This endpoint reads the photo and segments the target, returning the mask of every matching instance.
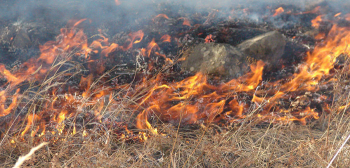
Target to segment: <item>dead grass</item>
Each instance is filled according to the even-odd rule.
[[[31,160],[25,162],[25,166],[46,167],[326,167],[328,163],[349,133],[349,116],[340,123],[334,120],[328,130],[320,130],[319,125],[307,126],[292,124],[284,126],[280,125],[268,126],[264,128],[254,127],[245,127],[238,132],[236,127],[228,128],[219,133],[214,127],[196,129],[176,132],[176,128],[170,125],[162,125],[163,131],[167,136],[155,136],[144,142],[132,143],[127,143],[122,140],[114,140],[104,143],[106,141],[93,139],[91,135],[82,139],[83,136],[68,137],[65,141],[61,141],[51,144],[47,148],[43,148],[33,156]],[[24,142],[19,139],[15,145],[8,141],[2,145],[1,149],[2,153],[0,157],[2,167],[8,167],[13,166],[19,155],[27,153],[33,147],[33,143]],[[347,167],[350,161],[348,157],[350,145],[345,145],[333,164],[334,167]],[[341,130],[337,129],[336,125],[341,125]],[[113,134],[108,137],[113,139]]]

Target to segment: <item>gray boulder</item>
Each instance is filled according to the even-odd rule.
[[[201,72],[212,75],[217,75],[230,76],[235,77],[240,76],[246,72],[248,67],[244,58],[240,51],[239,51],[234,47],[230,45],[226,44],[212,43],[201,43],[185,51],[184,55],[186,60],[182,62],[182,70],[193,72]]]
[[[245,41],[235,47],[231,45],[227,44],[213,43],[202,43],[194,46],[190,48],[184,52],[185,61],[182,62],[182,70],[189,71],[194,73],[198,72],[202,72],[211,75],[231,77],[238,77],[243,75],[247,73],[250,69],[249,65],[255,63],[259,60],[262,60],[267,66],[265,67],[269,69],[276,66],[279,61],[282,57],[286,45],[286,41],[283,35],[276,31],[272,31],[255,37]]]
[[[278,62],[282,57],[286,45],[286,41],[284,36],[280,33],[276,31],[272,31],[258,36],[251,39],[245,41],[238,45],[237,48],[245,55],[253,58],[257,60],[261,60],[265,62],[267,65],[267,67],[271,67],[278,63]]]

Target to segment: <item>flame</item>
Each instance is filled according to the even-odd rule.
[[[337,17],[341,15],[343,13],[338,13],[333,16],[336,17]]]
[[[273,15],[274,17],[278,15],[279,15],[284,12],[284,11],[283,7],[280,7],[276,9],[274,14]]]
[[[32,127],[33,123],[36,123],[34,122],[40,120],[41,117],[35,114],[29,114],[27,118],[27,124],[25,128],[22,132],[21,135],[24,136],[28,130]],[[39,128],[40,127],[37,127],[34,132],[36,132]],[[33,131],[31,135],[33,138],[34,134]]]
[[[262,78],[261,78],[264,62],[258,61],[256,66],[251,66],[252,72],[240,79],[247,81],[247,86],[235,79],[221,86],[214,86],[207,83],[207,78],[203,73],[199,73],[182,81],[168,85],[160,83],[159,84],[160,78],[156,79],[153,83],[159,83],[155,85],[147,96],[145,96],[140,104],[150,104],[150,106],[137,116],[137,127],[141,129],[147,129],[151,128],[148,119],[148,115],[155,114],[161,117],[163,120],[173,122],[180,122],[190,124],[196,123],[201,120],[208,122],[212,122],[223,112],[226,101],[225,99],[228,95],[227,91],[251,91],[258,85]],[[174,101],[179,102],[178,104],[172,105]],[[237,111],[236,107],[233,107],[232,111]],[[198,100],[200,101],[193,102],[193,100]],[[208,92],[208,94],[204,93]]]
[[[145,51],[146,52],[148,53],[144,53],[145,56],[150,57],[152,51],[155,50],[159,50],[160,49],[157,43],[156,44],[154,37],[152,40],[148,45]]]
[[[11,98],[13,99],[10,105],[6,108],[5,107],[5,102],[7,98],[7,96],[5,90],[1,91],[0,92],[0,105],[1,103],[0,110],[0,117],[2,117],[8,115],[17,105],[17,103],[18,95],[17,95],[20,90],[21,89],[17,89],[16,94]]]
[[[304,12],[301,13],[303,14],[315,14],[320,12],[321,10],[321,6],[316,6],[313,10]]]
[[[177,83],[169,84],[161,84],[159,79],[152,82],[160,84],[155,84],[147,96],[145,96],[141,104],[149,104],[150,106],[138,115],[137,127],[141,129],[152,129],[148,120],[150,115],[154,115],[159,116],[162,120],[176,123],[179,122],[190,124],[196,123],[200,121],[208,122],[217,121],[223,117],[220,114],[232,115],[237,113],[239,117],[245,117],[244,112],[245,104],[239,104],[237,100],[232,100],[230,108],[226,113],[223,107],[226,103],[227,91],[238,92],[253,92],[258,86],[262,78],[263,62],[258,61],[256,66],[251,65],[251,73],[248,74],[238,79],[234,79],[227,83],[220,86],[208,85],[205,75],[199,73],[194,76]],[[287,93],[298,91],[315,91],[322,77],[329,75],[337,56],[350,53],[344,53],[347,45],[350,34],[348,29],[339,27],[335,25],[331,30],[324,44],[316,46],[313,52],[307,53],[306,62],[299,67],[299,71],[292,76],[287,82],[281,85],[281,80],[271,84],[276,87],[279,86],[279,90],[275,92],[272,96],[259,97],[253,93],[252,102],[263,106],[263,111],[256,116],[262,120],[269,120],[283,122],[297,121],[305,125],[308,118],[319,119],[318,114],[315,110],[308,107],[301,111],[295,112],[277,108],[274,113],[270,113],[272,109],[276,104],[277,100],[284,99]],[[173,105],[174,101],[179,103]]]
[[[171,42],[171,36],[166,34],[165,36],[164,34],[161,38],[162,41],[165,42]]]
[[[346,14],[345,16],[345,20],[348,21],[350,21],[350,14]]]
[[[41,52],[38,58],[34,58],[25,63],[22,69],[16,72],[12,72],[6,69],[4,65],[0,64],[0,75],[7,79],[7,89],[0,91],[0,117],[14,114],[17,108],[21,108],[20,100],[25,98],[18,87],[26,81],[42,82],[45,76],[49,76],[53,72],[63,74],[67,71],[59,71],[60,60],[68,61],[75,57],[84,57],[87,61],[89,70],[100,73],[96,75],[92,73],[88,75],[79,74],[75,76],[79,82],[75,87],[64,83],[60,87],[55,86],[56,78],[49,82],[44,82],[52,84],[52,89],[47,92],[48,96],[40,102],[40,109],[31,109],[23,121],[27,124],[21,133],[23,137],[27,133],[33,136],[44,136],[46,132],[62,135],[68,134],[67,122],[80,114],[92,115],[91,120],[101,123],[105,122],[103,117],[105,112],[120,108],[121,104],[130,111],[136,112],[136,128],[145,129],[153,135],[159,135],[157,128],[151,124],[155,115],[163,121],[178,124],[189,124],[217,122],[221,121],[236,122],[248,116],[249,109],[254,109],[258,112],[254,115],[259,121],[287,123],[293,121],[297,121],[305,125],[309,118],[319,119],[317,111],[308,107],[298,110],[285,109],[277,106],[280,100],[288,100],[291,92],[316,91],[323,78],[330,75],[338,55],[350,55],[349,51],[345,50],[350,42],[350,29],[345,27],[333,26],[323,41],[316,45],[312,52],[308,52],[305,61],[290,78],[264,84],[266,88],[274,88],[268,91],[261,90],[263,71],[265,63],[260,60],[250,66],[250,72],[236,79],[231,80],[225,83],[210,84],[206,75],[202,73],[198,73],[181,81],[168,82],[161,72],[154,78],[145,77],[138,83],[131,85],[119,85],[111,87],[106,87],[98,84],[105,82],[99,74],[102,74],[106,57],[111,57],[116,50],[129,50],[136,44],[143,45],[144,32],[140,30],[129,34],[129,38],[125,44],[109,43],[108,39],[100,34],[98,39],[88,44],[88,38],[78,26],[87,19],[83,19],[72,23],[72,27],[62,29],[56,41],[50,41],[39,47]],[[154,56],[163,57],[169,64],[174,62],[162,53],[156,41],[171,42],[171,35],[164,35],[159,39],[152,38],[145,48],[139,49],[143,56],[150,58]],[[76,128],[76,122],[74,119],[71,134],[76,134],[78,129],[82,130],[82,136],[87,137],[90,133],[84,128]],[[128,105],[123,102],[131,97],[135,97],[135,105]],[[145,141],[149,136],[144,132],[139,132],[139,137]],[[125,94],[114,96],[115,90],[127,90]],[[249,101],[242,101],[238,96],[243,93],[247,96]],[[99,54],[99,60],[93,60],[89,54]],[[186,18],[179,18],[184,20],[184,25],[191,26]],[[207,35],[206,42],[212,40],[212,35]],[[125,127],[125,132],[132,135],[132,132]],[[313,24],[319,24],[320,20],[314,19]],[[68,71],[65,76],[73,76]],[[339,109],[346,109],[347,105]],[[54,123],[54,127],[47,126]],[[126,133],[121,135],[127,137]],[[164,17],[162,14],[157,17]]]
[[[39,46],[39,48],[41,52],[41,54],[38,59],[39,61],[43,61],[47,64],[51,64],[55,61],[56,57],[60,55],[62,57],[68,58],[69,60],[69,52],[74,50],[78,48],[78,49],[82,49],[80,53],[85,53],[84,55],[88,54],[90,49],[86,47],[88,46],[87,41],[87,36],[84,34],[82,29],[79,30],[73,29],[81,23],[87,19],[82,19],[75,23],[72,29],[62,28],[61,31],[61,35],[57,38],[59,38],[59,40],[55,42],[53,41],[45,43],[43,46]]]
[[[205,39],[205,43],[208,43],[215,42],[215,40],[213,38],[212,34],[208,35]]]
[[[322,23],[322,19],[323,15],[320,15],[318,16],[314,19],[311,21],[313,27],[318,28],[319,28],[320,24],[321,21]]]
[[[159,14],[153,18],[153,22],[155,18],[157,18],[161,17],[166,19],[170,19],[169,18],[166,14]]]
[[[144,34],[145,33],[141,30],[138,31],[134,33],[130,33],[129,36],[133,39],[130,41],[134,41],[134,44],[140,43],[142,41]],[[135,40],[135,41],[133,40],[137,38],[139,38],[139,40]]]
[[[326,36],[326,34],[322,32],[322,33],[317,34],[314,38],[317,40],[320,40],[325,38]]]
[[[314,10],[302,12],[292,13],[292,11],[288,11],[285,13],[295,15],[312,14],[317,14],[322,13],[322,10],[321,6],[318,6],[313,9]]]
[[[81,29],[77,29],[76,27],[87,19],[82,19],[72,24],[74,27],[61,29],[61,34],[57,37],[57,41],[50,41],[41,46],[40,45],[41,55],[36,59],[32,59],[22,65],[26,69],[20,69],[17,73],[12,73],[6,69],[4,65],[0,64],[0,74],[7,79],[7,81],[11,87],[10,89],[0,91],[0,116],[7,116],[17,109],[20,89],[17,89],[15,94],[13,93],[11,88],[16,88],[16,86],[27,80],[35,80],[39,81],[49,71],[58,69],[51,65],[58,59],[64,58],[64,59],[68,60],[73,56],[87,55],[91,52],[98,53],[95,49],[101,49],[101,54],[106,56],[115,49],[124,49],[113,43],[109,46],[104,46],[109,44],[107,39],[101,35],[101,38],[93,42],[88,46],[86,36]],[[72,94],[74,92],[64,93],[64,100],[56,94],[57,89],[54,89],[52,93],[52,102],[47,102],[43,104],[44,110],[36,112],[27,116],[27,124],[25,128],[21,133],[22,136],[28,132],[32,128],[31,136],[35,136],[40,129],[43,131],[37,136],[44,136],[46,129],[45,122],[41,117],[47,113],[53,113],[51,120],[52,121],[57,123],[56,129],[61,135],[63,132],[65,127],[64,120],[71,118],[75,113],[79,112],[79,108],[83,108],[92,104],[96,104],[95,101],[108,94],[105,90],[91,88],[93,76],[92,74],[87,77],[81,77],[79,87],[84,91],[81,93],[82,99]],[[143,34],[142,30],[137,32],[130,34],[131,42],[137,43],[142,40]],[[98,119],[102,109],[98,108],[94,113]],[[6,107],[4,103],[12,99],[11,104]],[[34,127],[36,121],[37,122],[41,123]],[[74,135],[76,131],[74,127],[73,133]],[[76,53],[72,54],[73,49]],[[134,40],[138,38],[140,40]],[[65,110],[61,110],[62,107]],[[56,133],[53,130],[52,133]]]
[[[187,18],[183,17],[178,18],[183,20],[183,25],[191,27],[191,26],[190,22]]]
[[[6,69],[4,65],[0,64],[0,71],[1,75],[5,77],[10,85],[15,86],[21,83],[27,79],[27,74],[29,73],[19,73],[16,75],[12,74],[11,72]]]

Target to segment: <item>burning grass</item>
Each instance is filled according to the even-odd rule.
[[[101,123],[90,121],[84,122],[67,119],[61,122],[65,124],[66,131],[62,132],[62,128],[56,125],[52,131],[40,136],[34,136],[30,134],[8,133],[2,138],[1,145],[2,154],[0,158],[3,167],[8,167],[14,165],[20,155],[28,153],[33,147],[42,142],[50,142],[50,144],[34,154],[31,159],[25,162],[24,166],[47,167],[157,167],[178,167],[277,167],[326,167],[329,162],[349,134],[350,118],[346,111],[349,101],[349,93],[343,90],[348,84],[349,69],[347,65],[334,74],[338,82],[334,83],[335,87],[332,91],[338,99],[333,101],[329,108],[330,114],[322,113],[319,119],[311,122],[307,125],[291,122],[287,124],[269,123],[261,124],[261,120],[256,118],[257,111],[253,109],[246,113],[246,117],[239,122],[224,126],[219,126],[215,124],[205,123],[197,125],[177,125],[158,122],[151,124],[162,134],[157,134],[152,130],[126,129],[119,129],[124,125],[116,125],[107,127],[106,121]],[[348,146],[346,145],[333,163],[333,167],[346,167],[349,161],[348,156]],[[121,107],[112,111],[107,111],[110,121],[121,119],[124,113],[128,113],[125,108]],[[53,87],[63,84],[52,84],[37,90],[35,99],[44,99],[42,95]],[[137,102],[137,95],[121,103],[125,106],[129,103]],[[34,123],[29,130],[37,131]]]
[[[101,33],[90,38],[84,33],[81,23],[90,22],[87,18],[77,21],[71,21],[56,39],[40,46],[41,56],[30,59],[17,70],[10,70],[0,64],[0,75],[7,80],[2,84],[0,94],[1,149],[0,162],[6,167],[14,165],[18,157],[27,153],[35,146],[43,142],[50,142],[26,162],[25,166],[56,167],[171,167],[285,167],[326,167],[349,133],[348,129],[350,117],[347,113],[349,102],[349,53],[348,48],[350,31],[348,27],[344,27],[334,24],[327,34],[298,66],[293,74],[277,81],[264,81],[263,76],[264,62],[259,60],[250,65],[251,72],[225,83],[216,79],[210,79],[202,72],[181,80],[169,80],[173,65],[183,58],[169,58],[161,52],[159,43],[170,43],[173,39],[181,47],[178,38],[165,34],[158,39],[152,38],[147,45],[137,51],[135,57],[137,66],[131,79],[123,83],[119,81],[117,65],[109,69],[105,67],[117,51],[128,51],[137,45],[141,45],[145,35],[142,30],[130,33],[123,44],[112,43]],[[332,166],[345,168],[348,164],[347,151],[348,146],[344,146]],[[192,27],[189,19],[180,16],[183,26]],[[164,19],[170,20],[168,16],[160,13],[154,20]],[[283,8],[277,8],[275,17],[284,13]],[[215,37],[211,36],[204,42],[213,42]],[[148,59],[146,67],[138,61]],[[156,67],[158,59],[162,59],[163,65]],[[345,62],[341,65],[337,62],[343,57]]]

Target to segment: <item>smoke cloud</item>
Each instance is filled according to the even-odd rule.
[[[239,7],[253,9],[282,4],[287,5],[295,5],[303,10],[309,6],[322,2],[319,0],[295,0],[293,1],[287,0],[219,0],[215,1],[211,0],[195,0],[191,1],[185,0],[118,0],[121,5],[116,5],[116,0],[3,0],[0,6],[0,20],[7,20],[21,19],[30,20],[36,20],[45,19],[51,21],[57,20],[62,21],[66,21],[73,18],[88,18],[98,22],[106,22],[116,20],[125,24],[129,24],[133,21],[134,17],[145,17],[155,14],[159,8],[159,3],[168,4],[169,10],[173,10],[177,8],[186,8],[194,12],[205,10],[209,8],[214,8],[222,10]],[[327,3],[338,11],[349,12],[350,0],[329,0],[323,2]]]

